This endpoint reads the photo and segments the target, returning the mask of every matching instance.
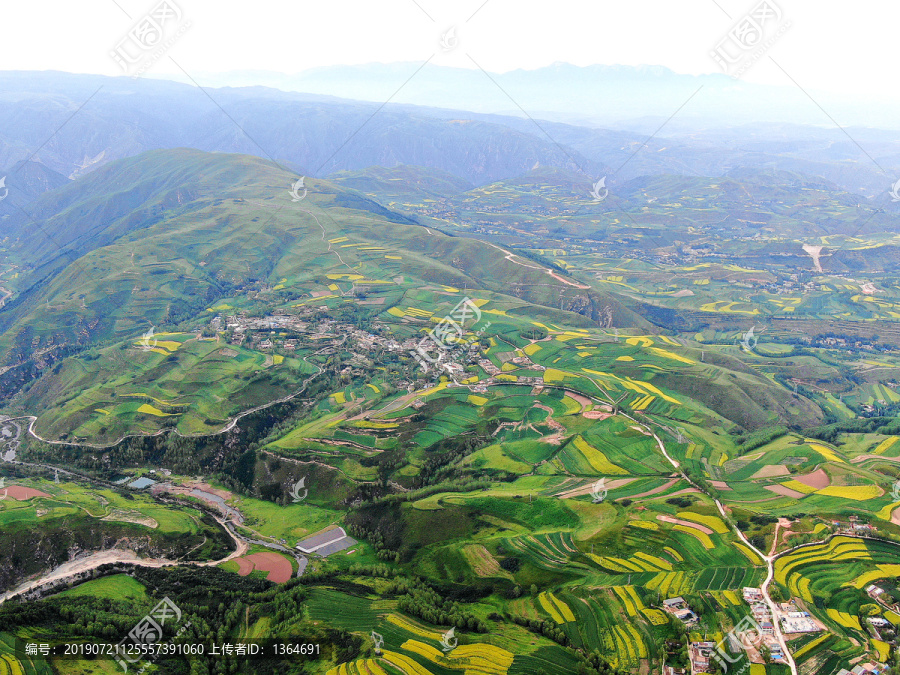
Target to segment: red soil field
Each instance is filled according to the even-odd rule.
[[[36,497],[50,497],[51,495],[35,489],[16,485],[12,485],[0,490],[0,496],[6,494],[13,499],[20,501],[24,501]]]
[[[291,579],[293,572],[292,566],[288,559],[278,553],[271,552],[257,553],[250,555],[235,559],[239,566],[238,574],[242,576],[248,576],[254,569],[268,572],[268,580],[277,583],[283,583]]]
[[[821,468],[809,474],[800,476],[795,476],[794,479],[810,487],[818,489],[822,489],[830,485],[830,478],[824,470]]]
[[[777,494],[795,499],[801,499],[806,495],[803,493],[789,488],[782,485],[769,485],[764,488]]]
[[[238,558],[233,561],[238,564],[239,568],[238,573],[241,576],[247,576],[252,572],[255,567],[254,563],[246,558]]]
[[[629,498],[634,499],[655,495],[668,489],[677,482],[681,478],[672,478],[666,483],[662,485],[647,491],[638,494],[633,495]]]

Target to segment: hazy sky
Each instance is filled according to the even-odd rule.
[[[683,74],[719,72],[708,52],[755,3],[742,0],[599,0],[595,1],[473,0],[340,0],[314,3],[278,0],[245,3],[234,0],[175,0],[191,26],[169,52],[189,73],[259,70],[293,73],[327,65],[424,60],[438,52],[432,63],[473,68],[468,52],[486,69],[497,73],[520,68],[531,69],[562,61],[580,65],[598,64],[663,65]],[[900,3],[891,0],[851,3],[828,0],[775,0],[791,26],[769,53],[805,88],[897,98],[894,49],[900,18]],[[0,36],[0,67],[9,70],[49,69],[112,75],[122,74],[108,53],[138,19],[157,3],[140,0],[90,0],[84,2],[4,2]],[[745,75],[744,80],[791,86],[785,75],[765,58]],[[450,25],[458,25],[462,48],[445,55],[437,49],[438,35]],[[163,76],[179,72],[166,58],[152,67],[152,76]]]

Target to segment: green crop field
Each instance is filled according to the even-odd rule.
[[[59,597],[87,597],[108,598],[118,600],[131,600],[143,603],[148,600],[145,587],[141,583],[126,575],[114,575],[85,583],[60,593]]]

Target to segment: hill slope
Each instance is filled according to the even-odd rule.
[[[214,432],[239,412],[290,394],[316,372],[329,372],[323,383],[339,375],[338,361],[316,358],[313,344],[277,361],[256,343],[227,347],[231,332],[215,337],[232,319],[223,319],[211,330],[208,321],[219,314],[245,317],[295,316],[303,323],[328,318],[411,341],[435,323],[465,292],[490,304],[495,330],[532,330],[535,325],[586,329],[619,328],[645,334],[651,325],[609,292],[491,243],[449,235],[414,223],[353,190],[326,181],[308,180],[306,199],[294,202],[289,187],[296,177],[259,158],[175,150],[157,151],[107,166],[37,199],[32,210],[40,218],[36,232],[24,218],[13,223],[8,261],[18,268],[12,301],[0,311],[0,339],[7,368],[0,376],[0,391],[18,411],[42,411],[38,427],[46,436],[110,437],[174,425],[186,433]],[[749,397],[742,406],[708,402],[719,414],[750,427],[813,410],[790,408],[775,384],[748,371],[738,381]],[[413,360],[394,356],[398,379],[415,377]],[[138,339],[152,326],[157,330],[151,345]],[[680,389],[681,377],[673,372],[668,387]],[[682,380],[693,391],[694,379]],[[745,370],[738,362],[725,367]]]

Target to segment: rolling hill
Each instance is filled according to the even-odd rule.
[[[226,349],[217,338],[203,337],[209,320],[220,312],[263,316],[313,311],[304,304],[319,297],[330,313],[348,311],[399,324],[391,329],[408,338],[416,335],[414,316],[393,308],[416,289],[431,288],[487,294],[501,304],[495,322],[508,323],[508,330],[530,329],[532,320],[580,329],[618,328],[642,334],[652,325],[630,308],[634,301],[601,286],[596,288],[524,251],[515,254],[487,241],[443,234],[386,208],[358,191],[331,181],[307,180],[308,197],[295,203],[289,188],[297,177],[262,159],[182,149],[152,152],[108,165],[38,198],[31,207],[38,221],[11,217],[7,262],[14,267],[13,298],[0,312],[0,339],[7,368],[0,376],[0,385],[14,410],[41,411],[38,427],[44,434],[108,438],[135,431],[149,432],[175,423],[184,433],[214,432],[238,412],[290,394],[318,367],[307,352],[278,364],[261,352]],[[739,404],[695,386],[696,374],[671,372],[666,386],[687,391],[724,418],[752,428],[776,419],[815,418],[812,407],[795,407],[777,386],[735,362],[706,366],[701,380],[731,370],[743,373],[734,381],[745,400]],[[142,348],[139,337],[153,326],[160,336],[158,349]],[[425,316],[439,316],[444,300],[432,293]],[[117,401],[124,405],[120,415],[104,418]],[[436,190],[464,187],[445,179]],[[639,369],[626,375],[643,377]]]

